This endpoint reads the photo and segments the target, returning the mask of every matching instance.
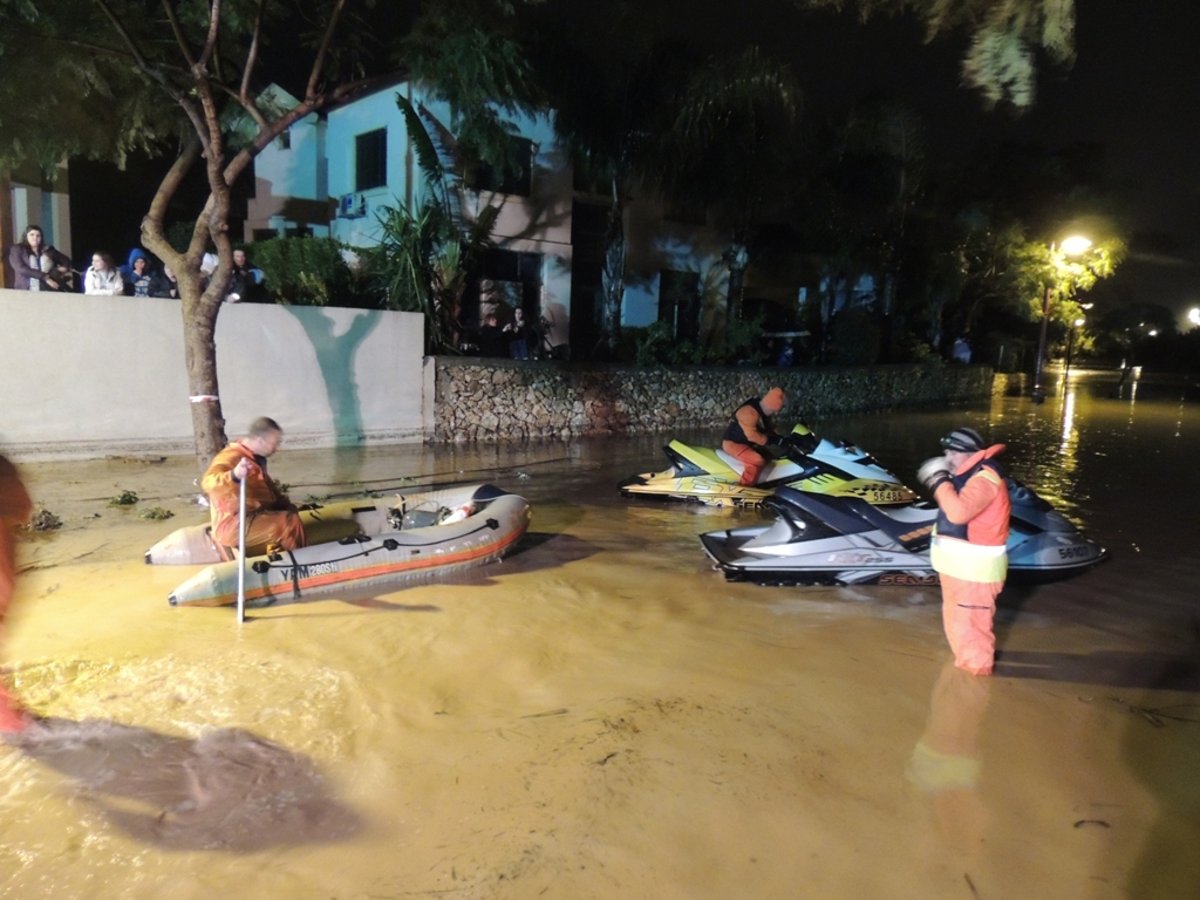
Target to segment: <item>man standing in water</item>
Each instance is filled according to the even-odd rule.
[[[736,409],[723,437],[722,450],[742,462],[744,466],[739,483],[743,486],[751,486],[755,484],[769,457],[765,449],[768,445],[780,443],[782,439],[774,428],[771,418],[783,409],[787,401],[786,395],[781,387],[774,386],[761,398],[750,398]]]
[[[248,556],[264,553],[269,545],[284,549],[303,547],[306,543],[302,522],[296,508],[267,473],[267,460],[280,446],[283,436],[282,428],[272,418],[260,417],[251,424],[248,436],[227,446],[214,457],[202,479],[201,486],[209,498],[213,536],[217,543],[228,548],[237,547],[239,538],[239,483],[246,481],[246,551]]]
[[[16,575],[15,542],[12,531],[18,525],[28,522],[33,509],[30,498],[13,465],[4,457],[0,455],[0,633],[14,592]],[[4,685],[0,682],[0,734],[22,732],[28,724],[30,717],[10,695]]]
[[[1004,585],[1007,568],[1006,542],[1009,528],[1010,502],[1004,475],[992,458],[1003,451],[1004,444],[987,445],[977,431],[965,427],[956,429],[941,439],[944,455],[927,460],[918,469],[918,479],[929,490],[939,507],[931,548],[931,563],[940,576],[943,598],[943,624],[957,667],[976,675],[992,675],[995,650],[993,626],[996,599]]]

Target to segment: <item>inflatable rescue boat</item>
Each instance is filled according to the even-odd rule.
[[[310,539],[320,530],[348,532],[340,537],[293,550],[280,550],[245,560],[245,596],[248,607],[268,605],[281,598],[302,599],[335,596],[358,596],[395,591],[411,582],[431,579],[499,560],[512,550],[527,529],[532,514],[526,499],[493,486],[485,484],[321,507],[308,513],[323,513],[319,526],[305,530]],[[172,606],[235,606],[237,598],[238,563],[235,559],[211,564],[175,588],[167,598]],[[204,525],[176,531],[146,553],[146,562],[181,562],[187,547],[193,555],[207,557],[187,561],[204,562],[225,552],[203,536]]]

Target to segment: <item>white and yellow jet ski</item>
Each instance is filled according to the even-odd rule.
[[[768,463],[754,486],[741,486],[739,481],[743,466],[740,461],[718,449],[698,448],[673,439],[664,449],[671,466],[663,471],[635,475],[620,483],[619,490],[626,496],[693,501],[715,506],[756,507],[782,486],[824,496],[858,498],[872,505],[904,504],[916,499],[917,495],[867,453],[852,444],[819,438],[803,424],[797,424],[781,443],[768,449],[779,453],[778,458]]]

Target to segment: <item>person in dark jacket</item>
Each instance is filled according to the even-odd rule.
[[[53,247],[45,244],[42,229],[36,225],[30,225],[26,230],[22,240],[9,249],[9,262],[15,274],[14,288],[18,290],[49,291],[73,291],[73,275],[70,258]]]

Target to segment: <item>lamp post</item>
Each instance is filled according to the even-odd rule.
[[[1068,332],[1068,338],[1065,363],[1063,378],[1064,384],[1068,380],[1072,357],[1073,340],[1075,332],[1085,324],[1085,320],[1082,316],[1074,320],[1072,327]]]
[[[1035,361],[1034,381],[1031,396],[1035,403],[1042,403],[1046,397],[1043,384],[1044,364],[1050,306],[1051,281],[1047,280],[1043,294],[1038,349]],[[1092,245],[1092,240],[1080,235],[1073,235],[1062,240],[1061,247],[1054,242],[1050,243],[1049,258],[1055,274],[1054,281],[1056,284],[1059,264],[1058,256],[1076,256],[1088,250]]]

